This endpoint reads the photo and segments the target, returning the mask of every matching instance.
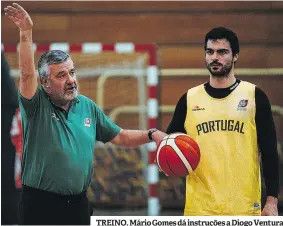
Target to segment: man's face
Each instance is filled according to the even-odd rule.
[[[68,58],[68,60],[62,63],[49,65],[49,87],[48,92],[51,97],[58,102],[64,104],[69,102],[74,99],[77,95],[78,91],[77,90],[77,84],[74,65],[72,60]]]
[[[237,59],[239,54],[235,54],[233,58],[232,50],[230,46],[230,43],[225,39],[219,39],[215,40],[209,40],[207,41],[207,45],[205,53],[206,65],[207,68],[210,72],[212,76],[219,77],[227,77],[233,67],[234,63]]]

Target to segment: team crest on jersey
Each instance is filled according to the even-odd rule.
[[[89,127],[90,127],[91,123],[91,119],[89,118],[85,118],[84,121],[84,126]]]
[[[55,119],[55,120],[59,120],[59,119],[56,115],[55,113],[51,113],[51,117]]]
[[[240,100],[240,101],[238,105],[237,111],[245,111],[248,109],[246,108],[248,104],[248,100],[244,99]]]
[[[240,100],[240,103],[239,101],[238,107],[246,107],[248,104],[248,100],[242,99],[244,100]]]

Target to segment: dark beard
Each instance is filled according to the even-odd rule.
[[[209,71],[213,77],[220,77],[218,78],[224,77],[228,77],[229,74],[232,68],[232,64],[228,63],[228,64],[224,66],[222,64],[222,69],[220,71],[216,71],[216,72],[211,70],[211,67],[214,67],[210,65],[212,64],[207,64],[206,66]]]

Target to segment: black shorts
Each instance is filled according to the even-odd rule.
[[[92,209],[89,201],[86,195],[86,191],[78,195],[62,195],[33,188],[24,186],[23,187],[19,204],[19,224],[22,225],[90,225],[90,217],[92,214]]]

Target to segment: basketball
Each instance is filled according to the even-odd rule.
[[[196,141],[186,134],[180,133],[174,133],[164,137],[160,143],[157,148],[157,153],[156,160],[159,167],[166,175],[174,177],[184,177],[195,170],[199,164],[200,158],[200,150],[198,145]]]

